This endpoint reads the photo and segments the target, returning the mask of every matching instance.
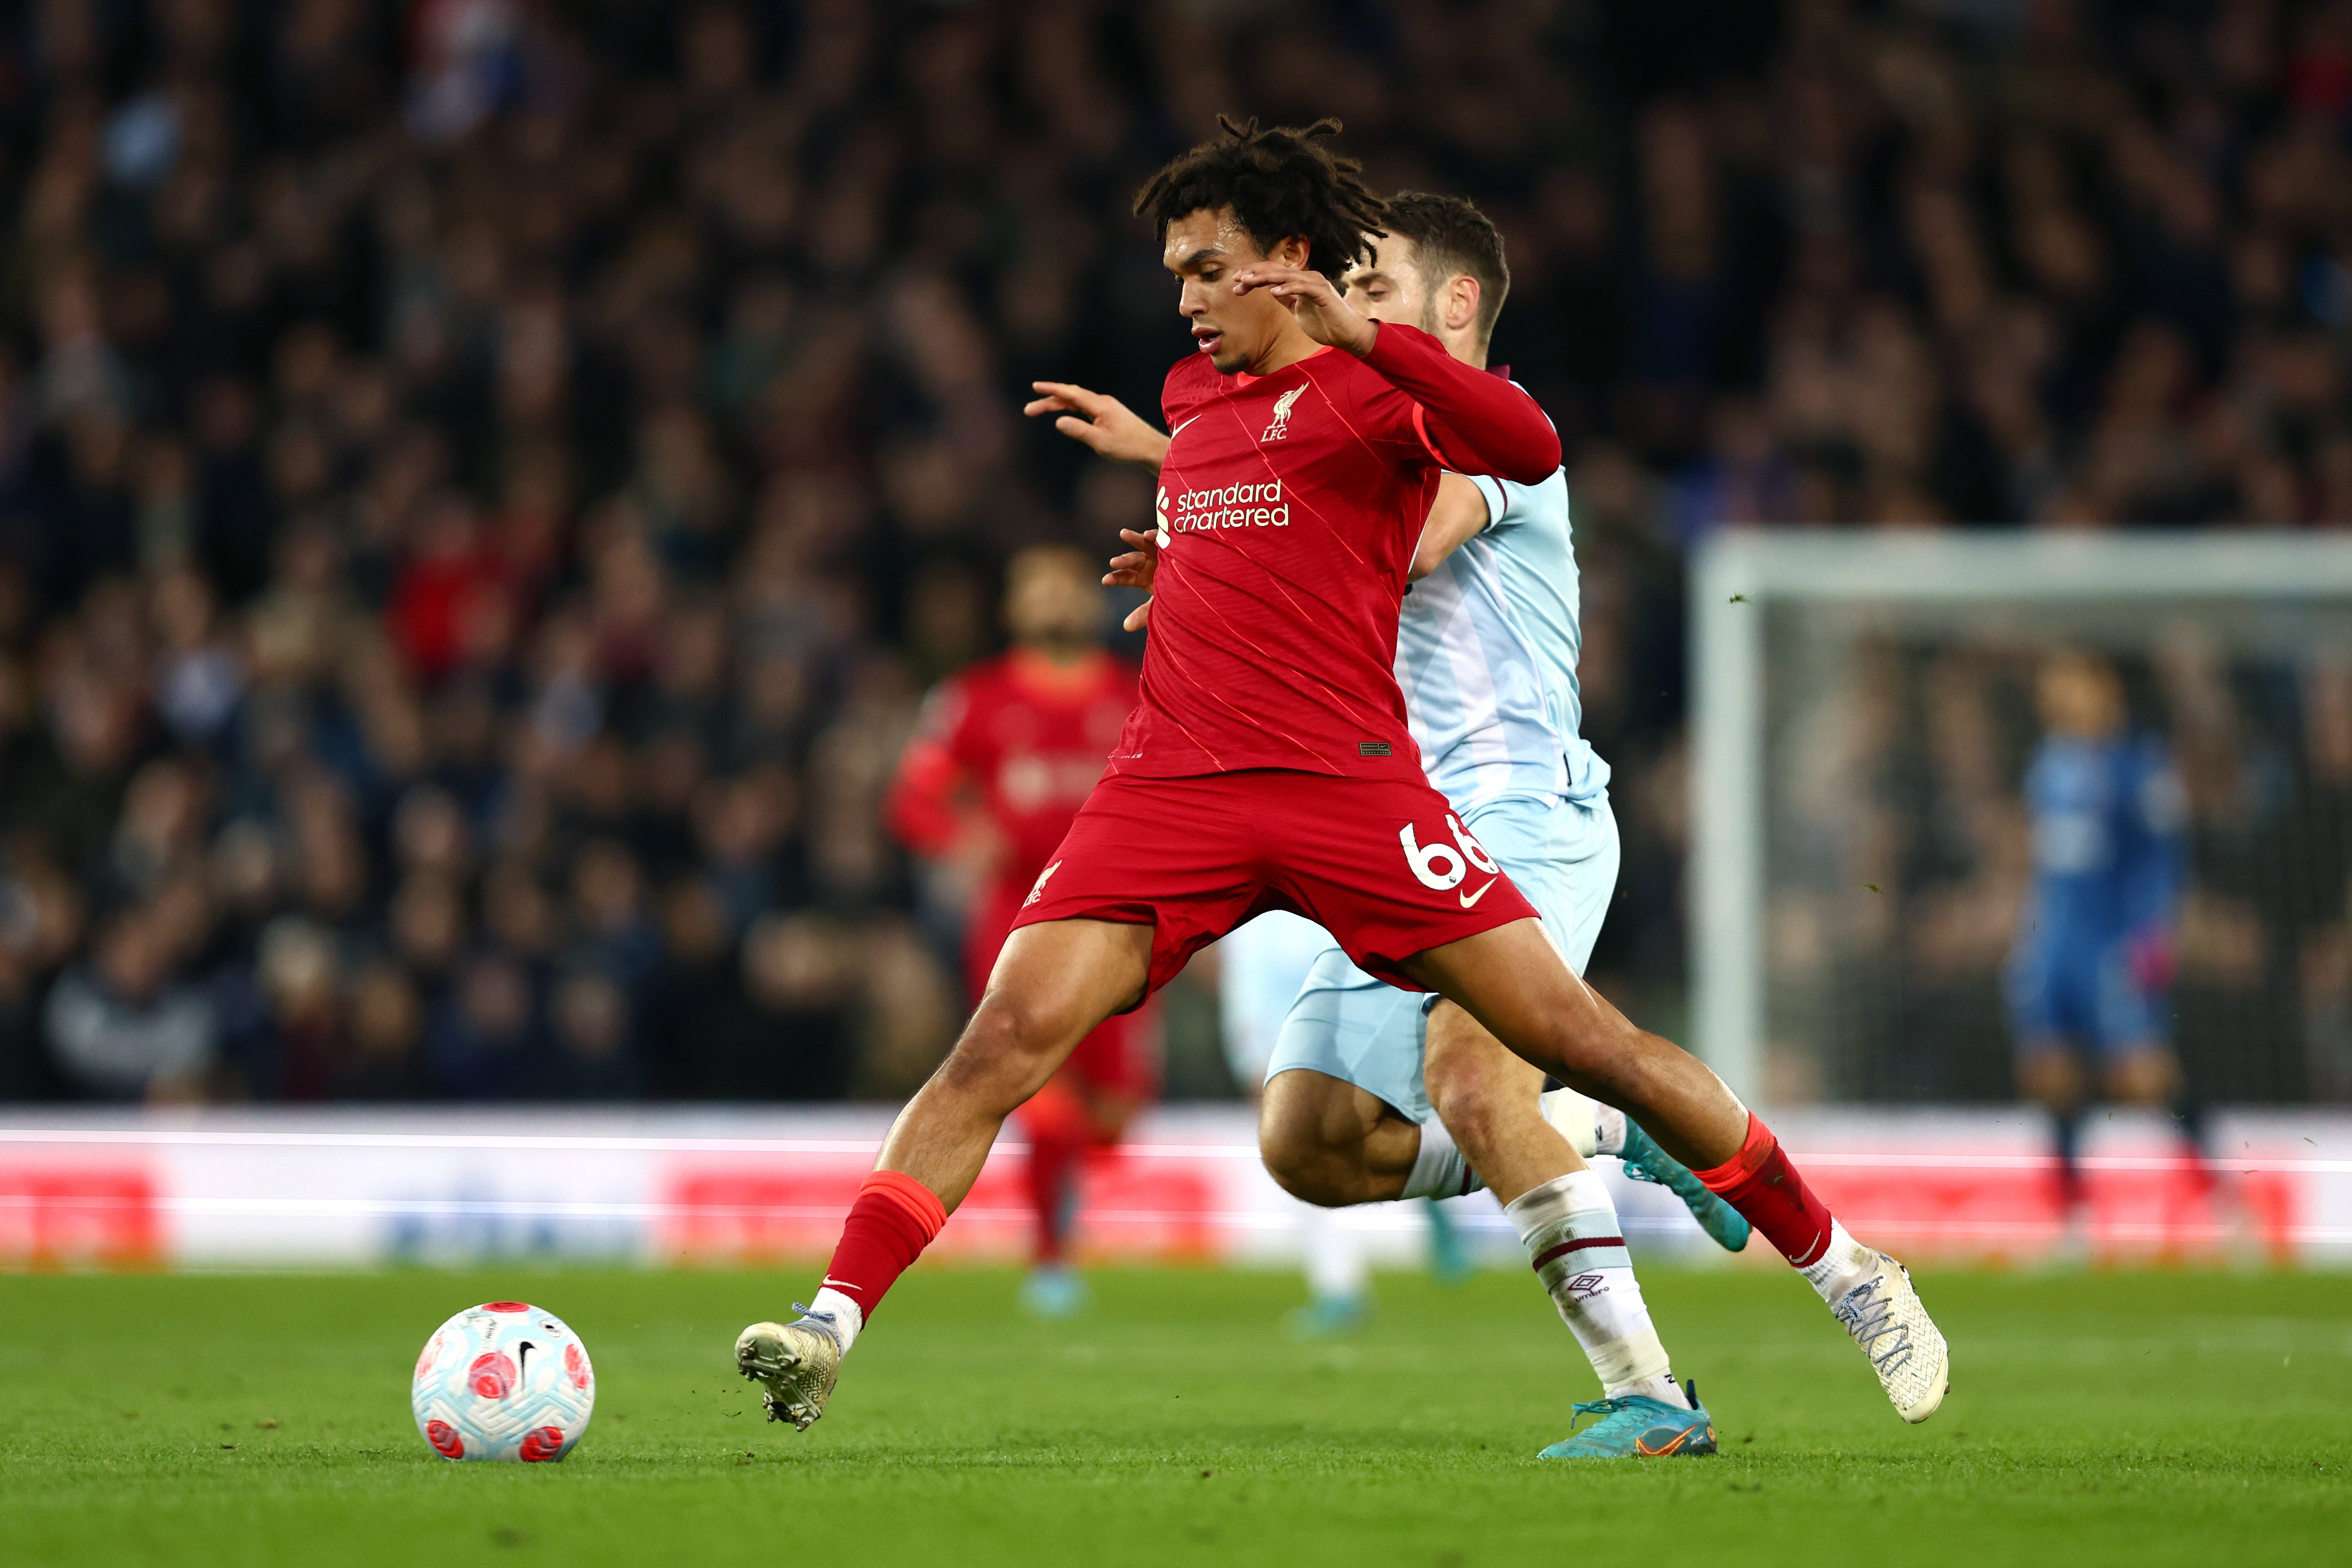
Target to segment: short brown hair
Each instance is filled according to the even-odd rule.
[[[1510,286],[1503,238],[1491,220],[1472,203],[1461,198],[1422,192],[1402,192],[1387,199],[1384,219],[1389,235],[1413,242],[1416,265],[1425,283],[1433,286],[1453,276],[1466,275],[1477,279],[1481,289],[1476,328],[1480,342],[1488,342]]]

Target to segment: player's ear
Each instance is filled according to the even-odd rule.
[[[1269,253],[1267,259],[1282,267],[1301,269],[1308,268],[1312,245],[1305,236],[1292,236],[1278,241]]]
[[[1458,274],[1448,280],[1445,321],[1449,329],[1457,331],[1468,327],[1477,318],[1482,294],[1481,285],[1476,278],[1466,274]]]

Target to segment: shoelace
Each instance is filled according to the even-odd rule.
[[[831,1312],[818,1313],[803,1303],[793,1302],[793,1310],[803,1314],[793,1326],[803,1323],[812,1323],[834,1339],[837,1346],[841,1336],[835,1317]]]
[[[1594,1423],[1596,1427],[1607,1419],[1629,1408],[1631,1403],[1623,1397],[1612,1397],[1592,1402],[1579,1402],[1572,1405],[1571,1432],[1575,1417],[1591,1415],[1601,1418]],[[1588,1434],[1593,1428],[1585,1428]]]
[[[1882,1294],[1879,1280],[1873,1279],[1850,1290],[1834,1312],[1884,1377],[1890,1376],[1908,1363],[1912,1351],[1906,1326],[1893,1321],[1894,1302]],[[1892,1336],[1895,1342],[1882,1352],[1876,1347],[1876,1342]]]

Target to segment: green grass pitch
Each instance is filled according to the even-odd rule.
[[[0,1278],[0,1563],[840,1564],[1232,1564],[1801,1563],[2297,1564],[2352,1562],[2352,1279],[2319,1276],[1931,1274],[1920,1281],[1954,1343],[1957,1386],[1934,1422],[1906,1429],[1889,1411],[1861,1359],[1800,1282],[1779,1271],[1650,1272],[1647,1288],[1665,1338],[1716,1413],[1725,1453],[1715,1458],[1576,1465],[1536,1462],[1591,1376],[1531,1282],[1496,1271],[1449,1290],[1416,1277],[1383,1277],[1378,1318],[1351,1342],[1302,1346],[1283,1331],[1298,1283],[1282,1273],[1132,1269],[1097,1274],[1095,1309],[1067,1326],[1024,1321],[1006,1272],[928,1268],[908,1276],[856,1352],[826,1419],[805,1436],[767,1424],[728,1355],[741,1323],[780,1310],[805,1275],[619,1272]],[[560,1468],[448,1464],[429,1453],[404,1402],[412,1360],[434,1324],[462,1305],[513,1295],[564,1315],[592,1348],[600,1377],[597,1415],[583,1445]]]

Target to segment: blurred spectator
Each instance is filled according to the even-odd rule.
[[[197,1098],[220,1040],[213,1005],[203,991],[176,979],[171,933],[158,910],[140,906],[124,910],[100,927],[89,960],[67,973],[50,992],[46,1018],[49,1047],[68,1085],[95,1099],[165,1100]]]
[[[1125,210],[1138,180],[1220,112],[1343,116],[1376,181],[1475,195],[1510,237],[1516,300],[1495,349],[1563,427],[1584,569],[1586,713],[1628,809],[1622,896],[1593,963],[1613,992],[1680,986],[1682,560],[1713,531],[1755,521],[1869,525],[2352,524],[2352,210],[2333,0],[2193,0],[2179,5],[1686,5],[1711,48],[1623,4],[1286,7],[1275,47],[1256,11],[1187,1],[560,7],[478,0],[265,7],[39,0],[0,42],[0,287],[14,304],[0,374],[0,1095],[148,1091],[78,1068],[52,1022],[206,1005],[218,1036],[171,1093],[348,1095],[770,1094],[775,1060],[822,1060],[810,1081],[890,1093],[944,1048],[953,989],[906,922],[913,889],[877,809],[924,687],[986,649],[1000,564],[1039,540],[1108,552],[1150,491],[1012,416],[1031,375],[1071,376],[1147,408],[1185,342],[1156,258]],[[2349,991],[2319,899],[2298,942],[2315,1021]],[[2183,963],[2257,963],[2226,900],[2191,913]],[[2352,1082],[2341,1048],[2312,1037],[2315,1082]],[[325,942],[263,949],[287,916]]]

